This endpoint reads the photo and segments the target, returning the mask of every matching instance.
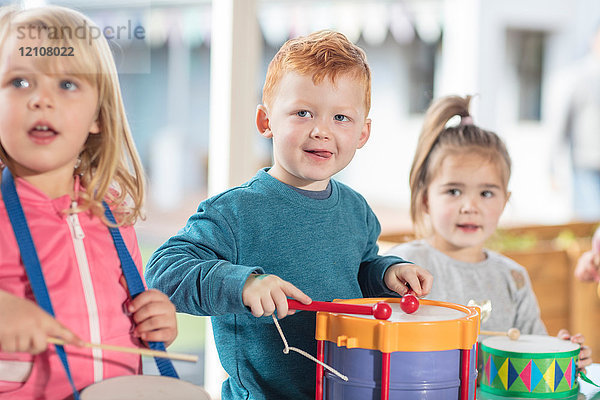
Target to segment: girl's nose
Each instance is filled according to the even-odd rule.
[[[477,212],[477,204],[475,200],[469,198],[465,198],[464,204],[463,202],[460,212],[463,213],[469,214]]]
[[[44,109],[53,108],[53,101],[52,96],[49,90],[45,89],[42,87],[38,87],[32,94],[28,104],[32,110],[39,109]]]

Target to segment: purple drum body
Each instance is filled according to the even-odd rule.
[[[453,350],[418,352],[392,352],[390,361],[389,400],[450,400],[459,399],[460,387],[460,372],[461,350]],[[328,400],[379,400],[381,396],[381,375],[382,353],[374,350],[356,348],[352,349],[345,348],[329,342],[325,342],[325,362],[349,378],[347,382],[327,371],[325,372],[324,387],[324,398]],[[477,380],[477,371],[475,367],[475,345],[470,355],[469,400],[474,399],[475,387]]]
[[[420,300],[420,307],[416,312],[407,314],[400,307],[399,298],[383,299],[357,299],[340,301],[356,304],[369,304],[384,300],[391,306],[392,313],[388,320],[378,320],[372,317],[326,312],[317,312],[316,338],[318,342],[318,358],[346,377],[348,382],[328,371],[317,367],[316,399],[332,400],[474,400],[477,381],[476,354],[480,317],[478,308],[424,299]]]

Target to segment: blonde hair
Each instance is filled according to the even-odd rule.
[[[426,223],[425,218],[424,200],[427,194],[427,189],[446,156],[450,154],[463,154],[467,152],[474,153],[487,158],[498,166],[500,171],[503,185],[506,194],[511,172],[511,160],[504,142],[493,132],[485,130],[473,124],[469,111],[471,96],[462,97],[458,96],[447,96],[434,101],[428,109],[425,115],[423,127],[419,137],[417,147],[410,172],[411,205],[410,210],[415,232],[418,237],[423,237],[431,234],[431,227]],[[461,123],[457,126],[447,127],[449,120],[456,116],[461,117]]]
[[[41,39],[55,47],[73,47],[74,57],[39,57],[50,72],[66,59],[73,74],[91,84],[98,91],[97,122],[100,128],[100,134],[89,135],[80,154],[81,161],[73,173],[80,175],[82,187],[86,190],[80,192],[80,204],[77,211],[90,211],[102,219],[106,223],[102,201],[106,200],[111,207],[115,209],[119,224],[132,224],[141,216],[145,186],[143,169],[127,121],[119,84],[117,71],[109,45],[103,35],[95,35],[91,28],[100,30],[91,20],[79,12],[59,6],[48,6],[23,10],[13,6],[0,7],[0,50],[4,47],[9,36],[21,28],[44,30],[49,33]],[[5,166],[11,167],[11,159],[0,143],[0,159]],[[76,28],[80,35],[72,35]]]
[[[265,105],[270,106],[276,93],[278,83],[286,72],[295,72],[302,75],[312,75],[312,79],[315,84],[319,84],[326,76],[334,83],[337,76],[343,74],[352,74],[364,85],[365,103],[365,115],[369,114],[371,99],[371,74],[364,50],[350,42],[343,34],[328,30],[321,30],[309,35],[288,40],[279,50],[270,63],[267,71],[262,100]]]

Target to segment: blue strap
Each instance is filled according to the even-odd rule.
[[[2,173],[1,192],[14,233],[17,240],[22,260],[36,300],[39,306],[54,318],[55,314],[49,296],[39,260],[35,248],[16,189],[12,175],[6,166]],[[79,400],[79,394],[74,384],[68,363],[66,353],[62,345],[55,345],[56,351],[64,367],[67,377],[72,388],[75,400]]]
[[[121,262],[121,266],[125,277],[130,294],[132,299],[145,290],[142,279],[126,246],[118,228],[109,226],[108,228],[112,237],[119,257]],[[179,377],[173,365],[169,359],[163,358],[155,357],[155,361],[161,375],[177,378]],[[109,222],[116,225],[116,221],[111,211],[106,202],[103,202],[106,217]],[[148,342],[148,346],[154,350],[165,351],[164,343],[160,342]]]

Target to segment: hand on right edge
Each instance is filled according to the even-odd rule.
[[[594,234],[592,240],[592,245],[590,250],[582,254],[579,259],[574,273],[575,277],[582,281],[600,282],[600,228],[598,228]]]
[[[589,250],[581,255],[578,260],[576,268],[574,272],[575,277],[582,281],[587,282],[600,282],[600,271],[599,273],[600,265],[600,257],[593,250]]]
[[[277,315],[280,319],[295,312],[294,310],[289,310],[287,299],[289,297],[299,301],[304,304],[309,304],[313,301],[297,287],[275,275],[265,274],[251,274],[245,283],[242,293],[243,304],[249,308],[254,316],[259,317],[272,315],[277,309]]]
[[[38,354],[46,350],[48,345],[47,338],[52,337],[62,339],[67,343],[79,346],[83,345],[83,341],[72,332],[47,313],[32,301],[18,297],[4,291],[0,291],[0,352],[24,352],[32,354]]]

